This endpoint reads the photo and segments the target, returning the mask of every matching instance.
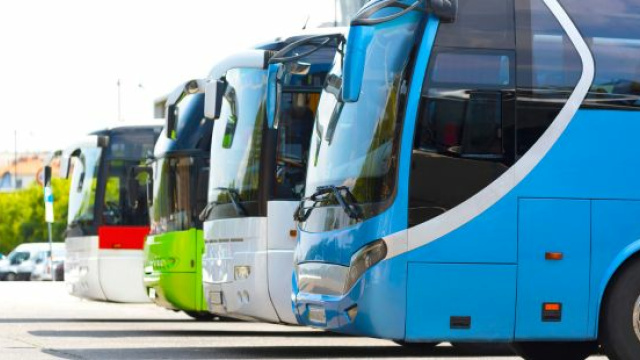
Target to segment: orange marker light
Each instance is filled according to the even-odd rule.
[[[545,255],[545,259],[551,261],[558,261],[563,260],[563,253],[559,252],[547,252]]]
[[[296,238],[298,233],[297,230],[290,230],[290,234],[289,232],[290,237],[295,238]]]
[[[561,309],[561,304],[557,303],[545,303],[544,306],[544,310],[547,311],[560,311]]]

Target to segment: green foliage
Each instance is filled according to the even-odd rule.
[[[34,183],[30,188],[17,192],[0,194],[0,253],[7,254],[21,243],[40,242],[48,242],[47,227],[44,214],[44,189],[40,186]],[[53,179],[52,183],[54,198],[54,213],[56,221],[53,225],[53,242],[64,242],[64,232],[66,228],[70,181],[63,179]]]

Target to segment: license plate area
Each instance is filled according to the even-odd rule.
[[[153,300],[155,300],[157,296],[157,294],[155,288],[149,288],[148,291],[148,297]]]

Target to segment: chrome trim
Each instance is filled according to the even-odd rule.
[[[570,124],[588,93],[595,76],[595,62],[592,54],[587,44],[567,13],[557,0],[543,0],[549,9],[559,22],[575,47],[583,63],[583,71],[578,84],[555,120],[534,146],[513,166],[504,174],[490,185],[474,196],[458,206],[442,215],[408,230],[408,252],[437,240],[463,226],[477,217],[493,206],[515,188],[540,163]],[[387,258],[395,257],[403,252],[391,251]],[[385,241],[393,237],[401,236],[402,231],[398,234],[393,234],[387,237]]]

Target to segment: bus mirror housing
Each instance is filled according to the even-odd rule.
[[[348,37],[346,55],[345,53],[342,87],[342,100],[345,102],[357,102],[361,91],[363,79],[367,52],[373,38],[374,32],[374,28],[369,26],[353,26],[350,31]]]
[[[279,100],[278,83],[280,75],[284,68],[282,64],[270,64],[268,74],[267,90],[266,99],[267,119],[269,128],[274,128],[276,116],[278,111]]]
[[[109,137],[107,136],[98,136],[97,139],[97,146],[100,148],[107,148],[109,145]]]
[[[177,128],[179,112],[179,107],[175,104],[173,104],[168,106],[165,126],[166,130],[166,135],[168,139],[176,140],[177,136]]]
[[[428,7],[431,12],[442,21],[452,22],[456,19],[458,7],[458,0],[429,0]]]
[[[205,118],[209,120],[217,120],[220,116],[222,104],[222,100],[224,95],[225,89],[225,82],[221,80],[217,79],[213,80],[206,85],[205,92],[205,104],[204,106]]]
[[[71,157],[69,156],[61,156],[60,161],[60,163],[59,176],[64,179],[68,179],[70,174],[71,162]]]

